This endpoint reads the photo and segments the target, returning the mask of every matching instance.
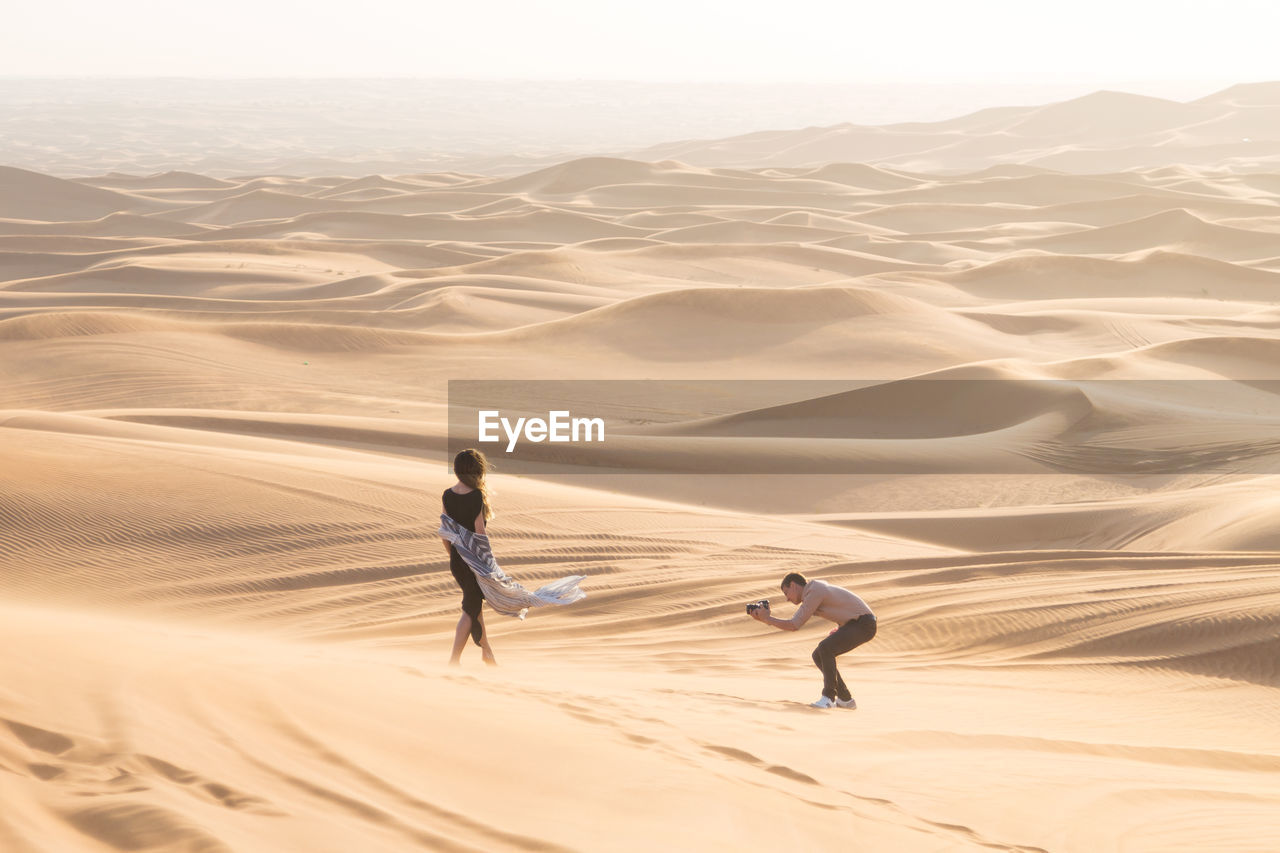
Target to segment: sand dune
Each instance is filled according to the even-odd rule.
[[[1120,254],[1151,248],[1161,248],[1221,260],[1240,260],[1259,259],[1273,256],[1277,247],[1274,235],[1210,222],[1180,208],[1155,214],[1125,223],[1088,230],[1076,241],[1071,234],[1057,235],[1036,239],[1023,239],[1013,245],[1069,254],[1097,253]]]
[[[1174,297],[1196,295],[1215,299],[1242,302],[1272,302],[1280,286],[1280,275],[1223,261],[1158,249],[1111,259],[1039,253],[1011,256],[962,272],[944,273],[946,280],[976,295],[991,298],[1098,298],[1164,295]]]
[[[801,171],[797,174],[806,178],[871,190],[888,190],[909,187],[917,182],[909,176],[902,175],[890,170],[857,163],[831,163],[809,171]]]
[[[1182,164],[1213,166],[1223,162],[1253,165],[1276,162],[1272,139],[1280,93],[1280,84],[1269,82],[1235,87],[1186,103],[1120,92],[1102,91],[1054,104],[987,109],[951,120],[928,123],[906,123],[876,127],[847,124],[798,130],[752,133],[724,139],[687,141],[654,146],[626,154],[644,160],[672,159],[698,166],[789,166],[849,162],[909,171],[975,172],[1002,162],[1081,173]]]
[[[187,171],[177,170],[169,170],[148,175],[134,175],[117,172],[109,172],[91,183],[95,186],[121,188],[174,189],[187,190],[233,188],[237,186],[236,182],[224,180]]]
[[[254,155],[219,146],[205,170],[176,155],[129,174],[127,151],[77,179],[0,168],[0,641],[0,850],[636,850],[807,849],[1079,851],[1278,850],[1280,635],[1280,438],[1280,184],[1272,126],[1280,87],[1256,83],[1186,103],[1108,92],[1055,104],[988,109],[942,122],[778,130],[551,162],[534,150],[429,168],[406,147],[348,161],[304,145],[288,156],[327,173],[234,171]],[[499,381],[520,409],[594,408],[610,420],[609,440],[594,448],[529,443],[510,456],[495,444],[493,546],[502,566],[528,586],[581,573],[588,598],[518,620],[485,616],[501,666],[446,668],[459,597],[434,529],[447,472],[454,380]],[[777,582],[791,570],[854,588],[879,614],[877,639],[840,660],[859,710],[810,710],[820,684],[808,656],[825,628],[775,633],[744,617],[741,605],[768,595],[785,616]],[[603,383],[550,392],[544,380],[645,380],[619,399]]]
[[[653,236],[657,239],[677,243],[687,242],[704,243],[735,243],[818,242],[842,236],[843,231],[810,227],[803,225],[787,224],[723,223],[718,223],[664,231]]]
[[[58,234],[75,235],[92,235],[106,237],[140,237],[149,236],[162,237],[195,235],[207,227],[161,218],[124,213],[110,213],[96,220],[71,222],[6,219],[2,220],[4,235],[23,235],[28,234],[51,235]]]
[[[0,167],[0,217],[20,219],[49,221],[94,218],[115,213],[142,213],[165,209],[164,204],[103,188],[80,185],[50,176],[6,166]]]

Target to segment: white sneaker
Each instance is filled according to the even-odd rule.
[[[857,709],[856,701],[852,698],[845,700],[835,699],[835,707],[846,709]]]
[[[836,707],[836,701],[825,696],[819,696],[819,699],[809,704],[812,707],[823,709],[827,709]]]

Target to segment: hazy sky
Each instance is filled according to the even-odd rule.
[[[1155,79],[1202,83],[1198,95],[1230,83],[1279,79],[1280,2],[1273,0],[938,0],[855,2],[851,0],[788,0],[772,3],[715,0],[488,0],[437,2],[430,0],[229,0],[199,4],[160,0],[30,0],[7,8],[0,36],[0,76],[405,76],[494,78],[857,82],[966,80],[1093,81],[1102,87]]]

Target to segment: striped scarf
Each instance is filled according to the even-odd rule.
[[[451,543],[476,576],[485,598],[494,610],[503,615],[516,616],[523,620],[529,608],[550,605],[568,605],[587,596],[577,585],[586,577],[578,575],[568,576],[545,585],[532,592],[505,574],[494,559],[487,535],[470,531],[446,514],[442,514],[440,527],[437,533]]]

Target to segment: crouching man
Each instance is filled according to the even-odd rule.
[[[749,607],[748,613],[757,620],[782,630],[797,631],[811,616],[816,615],[836,623],[838,627],[817,645],[812,655],[813,661],[823,673],[822,696],[810,705],[819,708],[856,708],[856,703],[837,669],[836,657],[869,641],[875,636],[877,628],[876,618],[866,603],[853,592],[818,579],[808,580],[800,573],[790,573],[781,581],[781,590],[788,601],[799,607],[789,620],[771,616],[767,604]]]

